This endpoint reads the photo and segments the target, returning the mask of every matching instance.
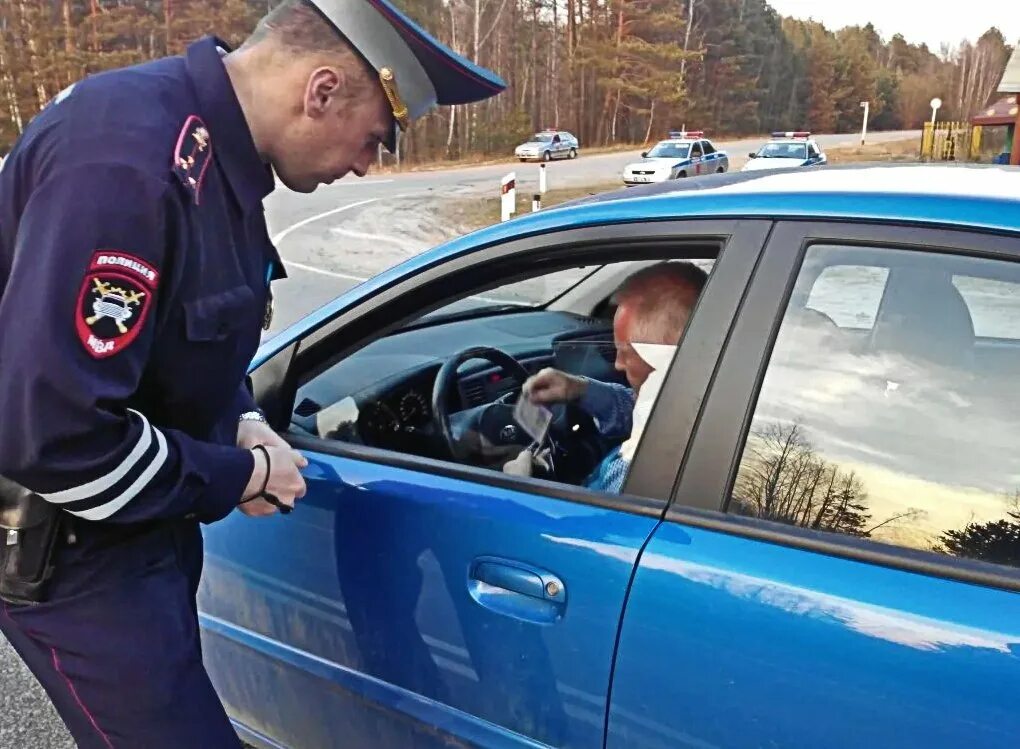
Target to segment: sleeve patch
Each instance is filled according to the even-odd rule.
[[[151,306],[160,274],[152,265],[133,256],[113,251],[97,251],[93,257],[79,293],[75,314],[75,324],[78,337],[88,353],[94,358],[100,359],[112,356],[130,345],[140,334]]]

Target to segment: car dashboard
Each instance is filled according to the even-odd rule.
[[[443,449],[434,427],[433,393],[436,377],[444,362],[466,348],[481,345],[497,348],[511,355],[532,375],[548,365],[605,380],[621,381],[611,365],[615,356],[610,321],[567,313],[537,310],[481,316],[452,322],[441,321],[397,332],[372,343],[338,363],[299,389],[291,425],[315,436],[439,458]],[[523,384],[486,361],[478,360],[465,363],[459,372],[456,391],[448,394],[447,406],[451,413],[468,411],[494,402],[519,388]]]

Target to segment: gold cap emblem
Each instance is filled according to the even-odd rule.
[[[384,67],[379,70],[380,81],[391,107],[395,119],[400,126],[402,130],[406,131],[410,124],[409,111],[401,98],[395,80],[394,72],[389,67]]]

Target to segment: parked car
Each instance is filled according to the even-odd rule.
[[[704,133],[700,131],[685,132],[680,131],[670,133],[670,137],[658,143],[650,150],[641,154],[643,160],[629,164],[624,168],[622,177],[624,184],[628,186],[659,182],[696,176],[703,174],[722,173],[729,170],[729,162],[727,152],[716,149],[710,140],[703,137]]]
[[[258,747],[557,747],[592,749],[704,747],[1011,748],[1020,732],[1020,418],[1016,398],[1020,356],[1020,171],[988,165],[855,165],[774,173],[733,173],[612,192],[497,224],[416,256],[356,287],[264,342],[250,370],[256,397],[271,423],[308,458],[308,492],[292,514],[254,521],[238,513],[205,529],[206,565],[199,598],[204,657],[215,685],[242,737]],[[612,447],[578,408],[555,412],[553,472],[543,478],[506,475],[500,465],[530,441],[512,418],[522,380],[546,365],[601,379],[613,379],[613,290],[637,267],[693,259],[710,275],[648,416],[621,495],[581,487],[588,468]]]
[[[545,130],[533,135],[530,140],[518,146],[515,151],[515,155],[520,161],[539,160],[546,161],[565,158],[573,159],[577,157],[579,150],[579,143],[576,137],[568,132],[560,130]]]
[[[757,151],[749,154],[750,160],[743,166],[742,171],[752,171],[770,169],[787,169],[820,166],[827,163],[827,157],[816,141],[810,137],[811,133],[806,131],[795,132],[773,132],[770,140]]]

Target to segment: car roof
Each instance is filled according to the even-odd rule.
[[[976,164],[924,164],[856,163],[818,167],[811,170],[763,170],[755,172],[732,172],[611,191],[560,204],[557,209],[609,202],[625,202],[632,204],[637,199],[686,198],[689,194],[711,192],[715,198],[733,199],[734,205],[758,215],[787,215],[816,214],[813,203],[829,204],[831,198],[853,200],[879,196],[897,206],[874,218],[910,219],[910,214],[904,209],[913,198],[922,197],[947,205],[949,201],[1002,201],[1012,214],[997,226],[1008,231],[1020,231],[1020,194],[1020,169],[1005,166]],[[792,195],[801,195],[805,201],[792,204],[787,198]],[[751,202],[744,196],[755,196]]]
[[[494,243],[573,228],[644,221],[710,218],[848,220],[978,229],[1020,235],[1020,169],[1000,165],[859,163],[821,166],[803,170],[775,169],[715,174],[621,189],[579,199],[477,230],[419,254],[361,284],[348,294],[369,293],[452,257],[468,255]],[[304,328],[326,319],[351,300],[345,294],[267,341],[266,355],[288,343]]]

